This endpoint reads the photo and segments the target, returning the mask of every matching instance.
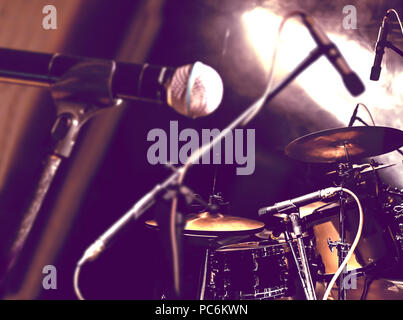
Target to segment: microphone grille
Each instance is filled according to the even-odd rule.
[[[167,92],[168,104],[181,114],[193,118],[201,117],[211,114],[218,107],[222,100],[223,92],[223,84],[221,79],[217,72],[212,68],[200,62],[197,62],[191,65],[186,65],[176,69],[169,84],[168,83]]]

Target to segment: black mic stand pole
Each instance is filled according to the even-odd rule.
[[[15,263],[22,249],[45,198],[62,161],[70,156],[81,128],[87,121],[107,108],[120,105],[121,100],[113,100],[111,90],[111,81],[115,68],[116,63],[102,60],[89,60],[75,64],[50,87],[51,94],[57,109],[57,117],[51,131],[51,136],[53,144],[52,148],[44,163],[41,175],[28,208],[24,213],[15,238],[9,248],[3,269],[4,274],[0,274],[0,283],[2,282]],[[49,74],[52,74],[52,67],[58,63],[58,55],[54,55],[49,65]]]

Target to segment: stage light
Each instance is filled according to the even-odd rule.
[[[342,124],[347,125],[355,106],[358,102],[363,103],[368,107],[377,125],[403,129],[403,93],[401,89],[403,81],[403,69],[399,66],[395,66],[392,70],[384,62],[381,79],[375,82],[369,80],[369,76],[374,57],[373,46],[360,39],[356,33],[349,32],[339,33],[329,32],[324,28],[330,40],[334,42],[350,66],[358,75],[364,83],[366,91],[358,97],[352,97],[344,86],[340,77],[326,58],[322,57],[312,65],[294,81],[307,94],[294,96],[296,103],[286,103],[284,108],[291,112],[305,112],[302,108],[304,98],[310,98],[319,106],[335,116]],[[272,63],[271,59],[282,17],[265,8],[258,7],[243,14],[242,18],[249,41],[262,65],[264,71],[268,72]],[[296,65],[302,61],[316,45],[306,28],[299,22],[296,17],[287,22],[281,35],[279,43],[276,61],[274,78],[276,82],[294,69]],[[401,157],[396,151],[376,158],[384,163],[401,163]],[[400,165],[388,171],[396,185],[403,186],[403,178]],[[359,116],[369,123],[370,119],[365,112],[360,111]],[[293,97],[292,92],[286,98]],[[341,30],[343,28],[332,28]]]
[[[361,78],[367,89],[360,97],[352,97],[345,88],[338,74],[326,58],[322,57],[294,81],[306,92],[306,94],[321,107],[332,113],[342,123],[347,124],[355,105],[359,102],[366,104],[372,112],[376,110],[375,118],[381,123],[398,128],[402,127],[401,119],[395,119],[391,122],[381,111],[398,108],[403,99],[401,88],[403,73],[389,70],[385,67],[382,79],[376,83],[369,81],[369,74],[374,55],[373,51],[361,45],[359,41],[349,39],[344,35],[327,33],[331,41],[335,43],[351,67]],[[244,13],[242,18],[244,23],[248,38],[260,61],[265,71],[270,70],[272,54],[277,37],[278,29],[283,18],[264,8],[258,7],[250,11]],[[275,71],[275,80],[283,77],[290,71],[315,48],[315,43],[304,26],[295,17],[286,23],[279,42]]]

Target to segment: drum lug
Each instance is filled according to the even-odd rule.
[[[342,243],[340,240],[336,241],[332,241],[331,238],[328,238],[327,241],[328,246],[330,251],[333,252],[333,250],[336,246],[337,250],[341,250],[345,252],[348,252],[350,248],[350,244],[346,243]]]

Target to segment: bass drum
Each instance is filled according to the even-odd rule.
[[[280,243],[268,240],[238,243],[221,247],[213,251],[209,255],[208,260],[206,293],[205,298],[209,300],[265,300],[282,298],[295,296],[299,282],[295,270],[295,263],[290,250],[286,243]],[[304,238],[308,259],[311,260],[314,249],[312,244],[309,238]]]

